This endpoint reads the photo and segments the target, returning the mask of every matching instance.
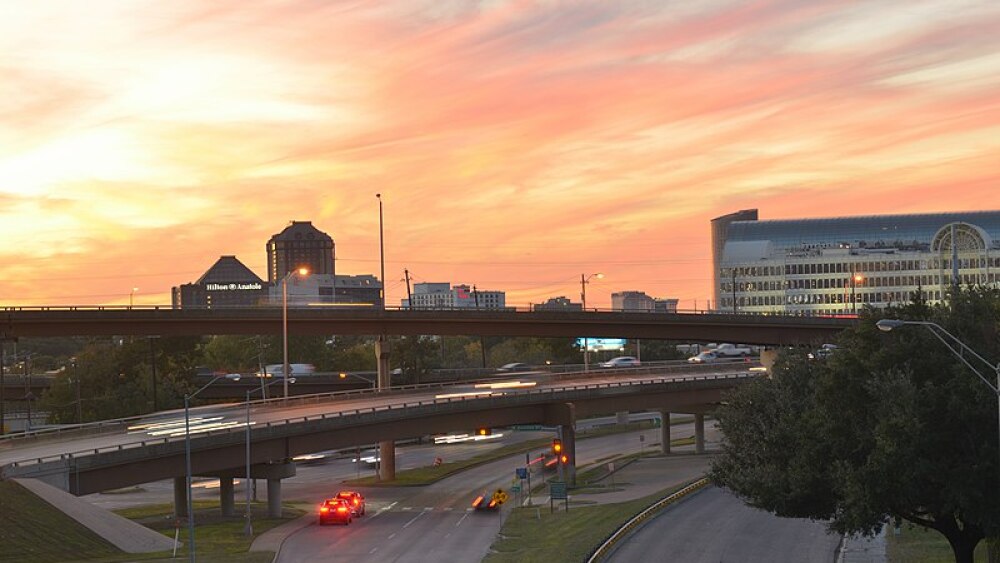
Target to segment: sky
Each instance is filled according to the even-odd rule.
[[[681,309],[705,308],[711,295],[710,219],[740,209],[759,208],[761,219],[1000,209],[1000,3],[993,0],[678,0],[558,2],[443,0],[356,1],[134,0],[0,0],[0,306],[169,304],[171,286],[194,281],[222,255],[234,255],[266,280],[266,241],[293,220],[310,221],[335,239],[338,274],[378,274],[378,200],[382,193],[388,304],[405,297],[404,268],[416,282],[453,282],[506,291],[508,304],[523,306],[563,295],[579,301],[581,274],[604,273],[587,288],[588,307],[610,307],[610,293],[629,289],[679,299]]]

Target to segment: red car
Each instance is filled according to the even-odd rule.
[[[354,516],[363,516],[366,511],[365,499],[361,493],[352,491],[342,491],[338,493],[336,498],[347,501]]]
[[[342,523],[348,526],[352,521],[352,511],[350,505],[346,500],[338,498],[325,500],[319,509],[319,524],[322,525],[329,523]]]

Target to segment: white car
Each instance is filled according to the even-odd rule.
[[[700,364],[703,363],[714,363],[720,361],[721,359],[717,353],[713,351],[706,351],[687,359],[688,363]]]
[[[628,356],[619,356],[611,359],[605,362],[601,363],[601,367],[606,368],[613,368],[636,367],[640,366],[640,362],[637,358]]]

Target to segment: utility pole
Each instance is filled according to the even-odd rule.
[[[76,408],[77,424],[82,424],[82,413],[81,390],[81,384],[77,361],[78,360],[74,359],[72,361],[73,375],[75,382]]]
[[[408,309],[412,310],[413,308],[410,278],[409,274],[408,269],[404,269],[404,275],[406,284]]]
[[[157,390],[157,385],[156,360],[153,341],[154,337],[148,335],[151,368],[152,386],[152,400],[153,412],[158,411]]]
[[[486,355],[486,350],[485,339],[483,335],[480,335],[481,353],[481,357],[482,367],[484,370],[487,366]],[[475,302],[475,306],[478,311],[479,309],[479,304],[478,293],[476,285],[473,285],[473,294]]]
[[[33,399],[33,395],[31,392],[30,384],[29,355],[25,355],[23,360],[25,385],[26,422],[25,425],[25,435],[30,431],[31,421],[31,403]]]

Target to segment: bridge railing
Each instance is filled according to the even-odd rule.
[[[519,390],[515,393],[483,396],[455,396],[444,398],[421,399],[332,412],[286,418],[253,425],[255,429],[271,429],[275,427],[286,427],[291,424],[370,414],[387,411],[460,403],[481,408],[493,405],[503,406],[512,403],[521,403],[535,400],[541,395],[553,395],[566,392],[617,388],[625,386],[663,384],[670,384],[753,378],[760,376],[760,372],[744,371],[682,377],[662,377],[645,380],[634,380],[592,383],[535,389]],[[134,442],[21,460],[8,463],[7,467],[15,468],[48,462],[70,460],[77,457],[124,451],[160,444],[166,444],[184,441],[185,436],[178,436],[149,439]],[[201,438],[230,434],[235,432],[244,433],[246,429],[245,423],[191,435],[193,443]]]

